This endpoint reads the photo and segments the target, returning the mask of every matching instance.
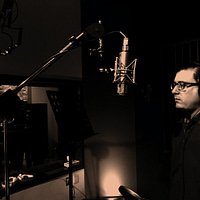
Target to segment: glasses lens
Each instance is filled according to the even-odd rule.
[[[179,83],[178,84],[179,88],[178,86],[179,90],[183,90],[185,87],[185,83],[181,82]]]
[[[173,82],[171,85],[171,90],[172,90],[176,87],[174,86],[178,86],[178,90],[184,90],[185,86],[185,83],[183,82],[177,82],[179,83]]]

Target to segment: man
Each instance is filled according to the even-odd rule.
[[[175,105],[177,109],[181,109],[184,113],[184,117],[178,125],[172,141],[172,147],[171,170],[171,183],[170,200],[200,200],[200,65],[195,63],[194,63],[184,68],[177,72],[172,85],[171,86],[172,94],[174,95]]]

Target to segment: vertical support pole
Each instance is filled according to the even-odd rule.
[[[73,142],[70,142],[69,153],[69,200],[73,200],[73,175],[72,172],[73,174],[72,165],[72,155],[73,147],[72,149],[73,145]]]
[[[8,141],[7,126],[7,121],[8,120],[4,119],[3,124],[4,140],[4,173],[5,189],[5,198],[6,200],[10,200],[9,187],[9,167],[8,152]]]

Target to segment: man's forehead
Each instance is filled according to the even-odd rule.
[[[182,81],[187,82],[194,82],[194,75],[195,69],[185,69],[187,70],[182,70],[178,72],[177,72],[176,76],[174,80],[176,82]]]

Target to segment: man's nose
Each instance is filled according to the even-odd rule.
[[[176,94],[180,92],[179,91],[177,85],[172,89],[172,94]]]

